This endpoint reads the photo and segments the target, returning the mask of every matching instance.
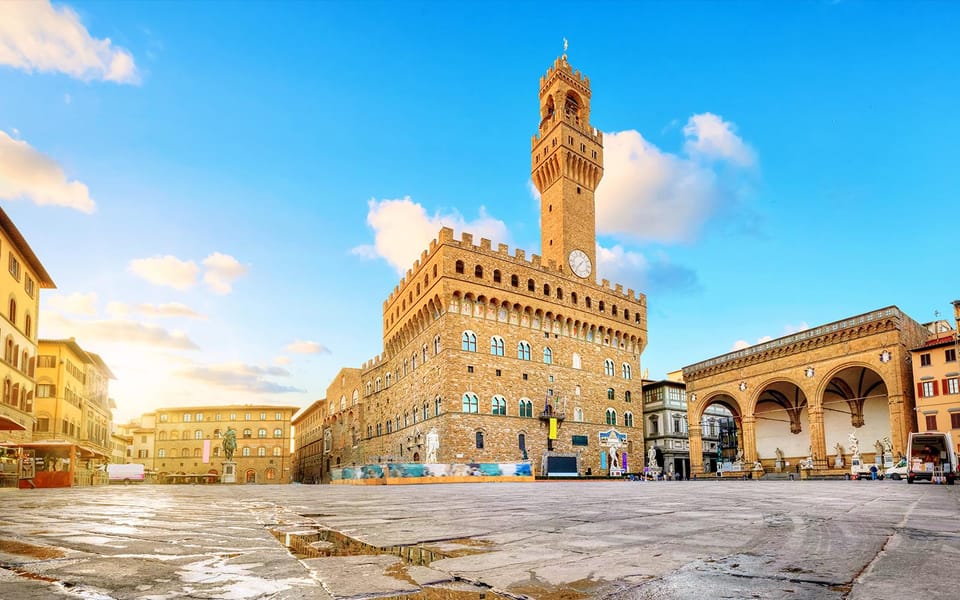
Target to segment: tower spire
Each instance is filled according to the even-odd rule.
[[[596,261],[596,233],[594,192],[603,174],[602,134],[590,125],[591,80],[571,68],[566,58],[568,42],[564,37],[564,53],[540,80],[540,122],[537,135],[532,139],[532,180],[541,194],[541,254],[546,265],[553,261],[558,269],[593,280]]]

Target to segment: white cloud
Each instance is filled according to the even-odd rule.
[[[285,351],[298,354],[316,354],[329,353],[329,350],[324,346],[316,342],[310,341],[302,341],[298,340],[286,346]]]
[[[692,116],[683,130],[687,137],[686,156],[662,151],[636,131],[632,130],[604,134],[604,176],[596,192],[597,226],[599,233],[622,236],[639,240],[665,242],[686,242],[694,239],[710,217],[738,201],[738,179],[744,175],[743,167],[754,162],[752,150],[733,132],[733,125],[709,113]],[[729,163],[730,169],[721,168],[721,163]]]
[[[261,393],[279,394],[284,393],[300,393],[306,391],[295,387],[282,385],[263,378],[266,377],[285,377],[291,375],[288,371],[280,367],[261,367],[236,363],[228,363],[219,365],[201,366],[194,366],[180,371],[179,375],[225,389]]]
[[[507,231],[505,223],[486,214],[484,207],[480,206],[478,219],[467,221],[459,213],[429,215],[423,206],[414,202],[408,196],[402,199],[370,200],[367,221],[375,235],[374,244],[355,247],[351,253],[366,258],[382,257],[401,274],[405,273],[444,226],[452,228],[456,231],[472,233],[477,243],[481,237],[500,242],[507,242]]]
[[[756,344],[761,344],[775,339],[769,335],[759,337],[753,345],[745,340],[737,340],[732,346],[731,351],[734,351],[746,348]],[[801,322],[799,325],[787,324],[783,327],[783,331],[778,337],[786,336],[809,329],[809,325],[805,322]]]
[[[96,314],[96,305],[98,298],[95,292],[87,293],[75,293],[67,295],[55,294],[45,297],[45,304],[47,309],[70,314],[92,316]]]
[[[206,320],[206,316],[197,312],[185,305],[177,302],[158,304],[143,303],[132,305],[119,302],[109,302],[106,308],[107,313],[116,318],[122,318],[134,313],[140,314],[147,317],[154,318],[184,318]]]
[[[698,155],[713,160],[728,160],[737,165],[745,167],[753,166],[756,161],[755,153],[740,137],[735,134],[735,125],[712,113],[704,113],[691,116],[684,128],[683,132],[687,138],[684,148],[692,156]]]
[[[54,337],[58,338],[73,337],[85,341],[115,343],[129,345],[138,345],[180,350],[194,350],[199,348],[184,332],[166,329],[154,325],[123,319],[87,320],[75,320],[67,318],[57,312],[46,311],[40,322],[43,337]]]
[[[649,256],[644,253],[628,250],[618,244],[608,249],[597,244],[597,268],[598,278],[620,283],[626,287],[645,293],[672,291],[687,291],[699,287],[697,276],[693,270],[673,263],[664,252],[651,252]]]
[[[194,261],[184,261],[170,255],[130,260],[129,270],[136,275],[156,285],[172,287],[179,290],[187,290],[195,284],[199,272],[199,268]]]
[[[203,280],[214,293],[221,294],[229,294],[232,290],[232,285],[235,280],[247,273],[248,266],[242,264],[232,256],[214,252],[201,262],[206,269]]]
[[[60,165],[53,159],[39,152],[24,141],[13,138],[4,131],[0,129],[0,198],[11,199],[28,199],[39,205],[52,205],[68,207],[87,213],[92,213],[96,208],[86,185],[77,181],[69,181]],[[5,3],[0,1],[0,7],[18,3],[13,2]]]
[[[288,365],[292,362],[290,358],[285,356],[278,356],[273,359],[274,364],[281,365]]]
[[[84,81],[101,80],[119,83],[137,83],[139,78],[133,57],[127,50],[114,46],[109,38],[99,39],[93,38],[81,22],[79,16],[67,6],[53,7],[49,1],[2,1],[0,5],[0,63],[29,72],[59,72]]]

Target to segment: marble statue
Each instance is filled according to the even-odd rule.
[[[657,468],[656,451],[656,447],[652,445],[648,452],[648,466],[652,468]]]
[[[848,444],[851,455],[855,457],[860,456],[859,441],[856,436],[854,431],[851,431],[848,438]]]
[[[777,462],[781,462],[782,463],[784,459],[784,454],[782,450],[778,447],[775,449],[775,453]]]
[[[426,434],[426,463],[431,464],[437,463],[437,456],[439,448],[439,436],[435,427]]]
[[[876,454],[878,457],[882,456],[883,452],[883,445],[881,441],[880,440],[876,440],[874,445]]]
[[[884,436],[882,440],[883,452],[886,454],[892,454],[892,442],[888,436]]]
[[[841,456],[844,454],[844,450],[841,444],[838,442],[835,446],[835,453],[837,456]]]

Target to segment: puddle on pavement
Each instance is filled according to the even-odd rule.
[[[405,569],[409,566],[428,566],[434,561],[486,552],[491,543],[485,541],[462,538],[447,540],[433,544],[404,545],[381,547],[374,546],[329,529],[314,529],[289,532],[274,529],[270,532],[298,559],[308,559],[343,556],[363,556],[384,555],[400,557],[401,562],[388,569],[385,574],[400,580],[418,585]],[[506,600],[516,597],[499,594],[488,588],[452,577],[450,581],[420,586],[419,592],[393,595],[376,595],[377,600]]]

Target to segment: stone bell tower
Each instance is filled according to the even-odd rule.
[[[541,195],[541,253],[545,264],[554,259],[558,267],[581,278],[595,281],[596,265],[596,215],[594,194],[603,174],[602,133],[590,125],[590,80],[578,71],[574,71],[563,53],[540,80],[539,98],[540,108],[540,121],[537,135],[532,138],[532,178]]]

